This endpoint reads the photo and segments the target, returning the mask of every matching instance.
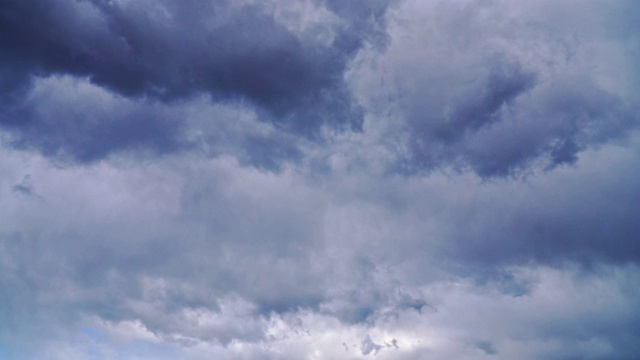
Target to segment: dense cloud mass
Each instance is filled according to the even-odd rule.
[[[640,351],[640,75],[640,8],[635,1],[597,1],[239,0],[0,0],[0,329],[0,359],[385,359],[635,359]]]
[[[382,47],[384,34],[381,29],[386,3],[343,4],[331,2],[317,15],[324,18],[310,24],[299,21],[278,21],[280,17],[286,17],[287,5],[220,1],[158,1],[131,2],[63,0],[54,2],[36,0],[32,1],[2,1],[0,49],[4,54],[1,65],[4,107],[1,122],[15,128],[20,135],[31,137],[33,132],[47,132],[50,120],[45,115],[33,114],[34,105],[24,102],[25,93],[36,78],[65,75],[83,78],[118,95],[144,102],[155,101],[170,103],[205,92],[215,101],[244,101],[277,127],[307,136],[314,136],[322,125],[351,130],[362,128],[362,109],[352,99],[343,75],[349,61],[365,41]],[[132,125],[102,120],[99,126],[81,132],[84,138],[60,139],[61,144],[41,144],[45,140],[35,139],[34,144],[43,151],[69,150],[74,159],[83,162],[105,157],[110,151],[140,145],[159,151],[172,151],[182,140],[179,135],[159,134],[161,141],[138,130],[134,126],[171,132],[164,115],[138,115],[134,107],[131,115],[123,114],[118,118],[143,117]],[[65,142],[95,142],[97,133],[115,138],[126,137],[125,143],[104,143],[105,149],[87,149],[83,143],[66,150]],[[79,128],[86,126],[84,114],[78,114]],[[324,4],[304,4],[308,7],[320,6]]]

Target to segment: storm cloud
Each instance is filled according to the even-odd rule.
[[[305,358],[458,359],[634,359],[640,351],[640,179],[640,28],[634,16],[640,10],[634,1],[497,1],[285,0],[255,1],[0,0],[0,311],[0,359],[298,359]]]
[[[46,152],[57,145],[41,144],[48,140],[35,138],[34,133],[48,133],[47,119],[32,115],[37,104],[25,104],[23,99],[38,78],[68,75],[85,79],[122,97],[149,102],[171,103],[206,92],[213,101],[231,101],[244,102],[260,114],[261,119],[275,124],[278,128],[308,137],[315,137],[324,125],[340,130],[360,130],[363,119],[362,109],[352,98],[343,77],[349,62],[357,51],[368,43],[383,48],[386,34],[383,23],[387,2],[344,5],[332,2],[302,4],[321,17],[317,22],[289,21],[288,4],[215,1],[158,2],[64,1],[2,1],[0,50],[6,55],[1,60],[3,103],[2,123],[22,136],[29,137]],[[176,125],[167,124],[167,115],[150,113],[142,117],[135,112],[150,112],[144,107],[129,114],[109,114],[115,119],[103,119],[95,129],[85,113],[76,114],[71,122],[82,129],[77,136],[58,140],[77,144],[66,149],[80,162],[106,157],[110,151],[118,151],[125,143],[161,152],[175,150],[183,140],[179,134],[161,134],[155,131],[172,133]],[[104,141],[100,137],[124,138],[121,143]],[[101,149],[90,148],[87,142],[100,143]],[[78,98],[77,105],[83,107],[87,103]],[[147,136],[142,128],[153,134]]]

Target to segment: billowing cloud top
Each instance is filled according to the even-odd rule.
[[[640,177],[640,27],[637,1],[578,1],[254,0],[0,0],[0,347],[0,359],[354,359],[359,358],[428,359],[635,359],[640,351]]]

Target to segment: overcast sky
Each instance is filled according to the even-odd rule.
[[[0,360],[186,359],[637,359],[640,349],[640,3],[635,0],[477,0],[0,0]]]

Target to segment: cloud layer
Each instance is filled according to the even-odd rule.
[[[640,10],[635,2],[565,1],[345,1],[322,0],[244,1],[9,0],[0,2],[0,124],[0,348],[1,359],[298,359],[302,358],[485,359],[633,359],[640,350],[639,304],[640,163],[639,104],[640,29],[632,15]]]

